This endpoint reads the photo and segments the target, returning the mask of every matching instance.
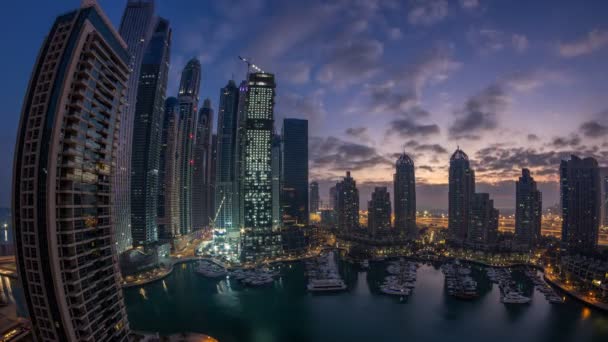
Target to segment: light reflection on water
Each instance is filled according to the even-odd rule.
[[[179,268],[166,278],[166,284],[153,283],[146,286],[148,300],[142,300],[142,296],[132,289],[124,290],[131,326],[134,330],[149,330],[171,333],[190,331],[207,333],[223,341],[359,341],[363,340],[380,341],[406,340],[419,341],[461,341],[476,336],[476,340],[490,340],[494,342],[523,341],[549,341],[553,342],[608,341],[608,315],[584,307],[571,299],[564,305],[550,305],[541,293],[528,284],[522,283],[523,289],[533,296],[532,304],[521,306],[506,306],[500,303],[498,287],[489,283],[480,269],[473,272],[480,284],[480,297],[473,301],[457,301],[444,293],[444,278],[437,266],[423,266],[419,268],[416,287],[412,295],[401,303],[397,298],[380,295],[378,288],[384,277],[384,267],[376,265],[364,273],[351,266],[343,267],[343,275],[349,286],[349,292],[328,295],[313,295],[306,292],[302,264],[293,264],[283,268],[283,274],[271,285],[260,288],[243,287],[237,280],[229,278],[213,280],[205,278],[195,272],[191,263],[185,269]]]

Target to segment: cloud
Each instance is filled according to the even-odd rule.
[[[456,112],[456,119],[449,128],[449,133],[453,138],[458,139],[476,137],[476,134],[481,132],[495,129],[498,125],[498,116],[507,106],[509,100],[502,86],[498,84],[494,84],[489,86],[474,96],[468,99],[463,108]]]
[[[522,34],[512,34],[510,35],[502,31],[494,29],[483,28],[481,29],[472,29],[467,32],[466,36],[468,41],[480,54],[485,55],[500,51],[511,46],[516,52],[521,53],[526,51],[528,47],[528,38]]]
[[[533,134],[528,134],[527,136],[527,140],[532,142],[533,141],[538,141],[539,139],[539,137],[537,135]]]
[[[319,137],[314,137],[310,139],[311,168],[316,169],[315,172],[324,171],[322,170],[343,172],[347,170],[351,170],[356,171],[384,165],[385,166],[392,165],[392,162],[382,155],[373,147],[357,143],[347,142],[335,137],[330,136],[325,138]]]
[[[429,26],[441,21],[448,15],[448,4],[447,0],[413,0],[411,4],[410,10],[407,17],[409,24],[414,25]]]
[[[511,40],[512,38],[512,44],[514,48],[516,51],[521,53],[526,51],[528,47],[528,40],[526,36],[525,35],[517,34],[513,34]]]
[[[348,128],[345,130],[345,134],[350,137],[357,139],[363,142],[372,142],[373,144],[373,140],[370,138],[369,133],[367,127],[351,127],[353,128]]]
[[[284,118],[301,118],[308,119],[312,127],[321,125],[326,113],[323,100],[323,92],[319,90],[310,94],[304,95],[291,92],[283,92],[277,93],[277,106],[275,112],[280,114],[282,118],[277,118],[277,122]]]
[[[279,72],[277,72],[278,77],[284,78],[289,83],[298,85],[308,83],[310,80],[311,70],[311,66],[304,62],[291,62],[289,63],[284,63]]]
[[[608,126],[602,124],[597,121],[592,120],[583,123],[580,127],[580,129],[583,135],[590,138],[595,138],[603,136],[605,137],[608,136]]]
[[[573,147],[580,145],[581,141],[580,137],[575,134],[573,134],[568,137],[554,137],[550,144],[554,147],[556,148]]]
[[[380,60],[383,54],[384,48],[383,44],[379,41],[374,39],[362,39],[333,42],[327,63],[321,67],[317,75],[317,81],[325,84],[332,83],[339,87],[342,86],[347,86],[357,82],[360,82],[376,73],[380,68]]]
[[[389,128],[386,133],[392,134],[396,134],[403,138],[412,137],[416,137],[418,136],[423,137],[432,135],[439,134],[440,130],[439,126],[435,124],[421,124],[416,122],[413,118],[405,116],[401,118],[395,119],[389,122]]]
[[[566,43],[559,43],[558,50],[560,56],[570,58],[585,55],[608,46],[608,30],[595,29],[589,32],[586,36],[574,41]]]
[[[460,0],[460,4],[462,8],[468,10],[472,10],[478,7],[479,5],[479,0]]]
[[[400,28],[395,27],[388,29],[388,37],[392,40],[398,40],[402,38],[403,34]]]

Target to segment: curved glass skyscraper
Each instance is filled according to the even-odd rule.
[[[112,181],[114,190],[113,199],[115,210],[115,218],[114,223],[117,252],[121,253],[132,247],[131,216],[131,156],[132,136],[137,98],[140,68],[147,43],[154,28],[154,12],[155,8],[153,0],[128,0],[120,25],[119,33],[127,45],[127,50],[130,56],[128,65],[131,73],[128,82],[125,107],[121,114],[121,127],[119,133],[118,145],[116,153],[116,167],[114,171]]]
[[[140,70],[137,100],[133,133],[131,165],[131,228],[134,246],[141,246],[158,241],[157,207],[159,184],[160,155],[163,119],[165,108],[165,100],[168,77],[171,39],[171,29],[167,20],[158,17],[155,25],[155,29],[146,49]]]
[[[198,105],[201,74],[201,63],[196,59],[191,59],[182,71],[178,96],[179,116],[178,132],[179,140],[178,146],[179,210],[179,218],[180,235],[189,234],[192,230],[192,224],[191,220],[192,210],[192,177],[194,166],[194,160],[193,156],[195,143],[196,131],[196,117]]]

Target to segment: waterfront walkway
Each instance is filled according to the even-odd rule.
[[[608,303],[598,301],[585,295],[585,294],[580,292],[576,290],[571,286],[565,284],[558,279],[554,277],[550,276],[545,273],[544,279],[551,284],[559,288],[564,292],[572,297],[589,305],[595,308],[603,311],[608,313]]]

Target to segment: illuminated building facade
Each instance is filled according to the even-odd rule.
[[[386,187],[375,187],[375,189],[371,196],[371,199],[368,203],[368,234],[373,237],[377,236],[380,232],[386,234],[391,228],[391,209],[390,194]]]
[[[416,201],[415,178],[415,166],[413,161],[407,154],[403,153],[399,157],[395,164],[394,184],[395,225],[396,233],[402,236],[407,236],[411,238],[417,237],[418,231],[416,224]]]
[[[467,238],[471,200],[475,191],[475,181],[474,172],[470,165],[468,157],[462,150],[458,149],[451,155],[449,172],[448,223],[448,230],[449,240],[455,243],[460,244],[464,243]]]
[[[336,205],[335,209],[338,228],[342,233],[359,231],[359,192],[356,186],[356,181],[351,176],[350,171],[346,171],[346,176],[342,181],[336,184]]]
[[[275,80],[272,74],[261,72],[249,73],[243,115],[243,143],[240,157],[242,173],[241,186],[241,197],[243,212],[243,223],[241,259],[246,262],[256,261],[277,256],[281,251],[280,234],[273,228],[272,215],[272,146],[274,115]]]
[[[586,253],[591,253],[597,248],[598,242],[601,196],[599,168],[596,160],[590,157],[582,159],[572,154],[570,160],[562,160],[560,166],[560,190],[562,210],[562,242],[572,251]]]
[[[192,190],[192,225],[194,230],[202,229],[208,227],[210,217],[214,216],[211,205],[214,194],[212,190],[211,174],[212,158],[213,154],[211,141],[212,135],[213,119],[214,113],[212,108],[210,99],[205,99],[198,115],[196,127],[196,140],[193,157],[194,163],[193,167]]]
[[[522,175],[516,183],[516,201],[515,224],[515,236],[518,243],[532,248],[541,237],[542,203],[542,194],[537,188],[537,184],[531,175],[529,170],[524,168],[522,171]]]

